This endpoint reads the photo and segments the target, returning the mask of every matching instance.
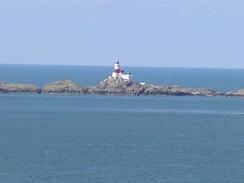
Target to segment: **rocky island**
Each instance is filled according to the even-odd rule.
[[[244,97],[244,88],[242,89],[240,89],[228,92],[225,93],[226,96],[235,96]]]
[[[175,85],[169,86],[158,85],[150,84],[141,84],[135,81],[128,81],[120,79],[115,79],[110,77],[102,81],[97,86],[83,87],[79,85],[73,81],[69,80],[64,80],[58,81],[48,84],[42,88],[40,88],[34,85],[28,84],[18,84],[14,83],[0,82],[0,93],[32,93],[55,94],[66,94],[87,95],[114,95],[137,96],[216,96],[224,94],[211,90],[202,88],[198,89],[194,88],[187,88]]]
[[[175,85],[169,86],[158,85],[152,84],[142,84],[137,82],[133,80],[130,80],[116,79],[112,77],[108,77],[108,78],[101,82],[98,86],[94,87],[88,87],[87,90],[87,94],[96,94],[117,95],[121,95],[138,96],[142,95],[143,96],[192,96],[212,96],[221,95],[221,93],[219,93],[213,90],[205,89],[201,89],[187,88]]]
[[[114,66],[114,71],[111,76],[106,79],[102,81],[96,86],[81,86],[73,81],[71,80],[62,80],[50,83],[41,88],[35,85],[29,84],[23,84],[11,83],[0,81],[0,93],[19,93],[58,94],[66,95],[70,94],[79,95],[111,95],[134,96],[235,96],[244,97],[244,89],[240,89],[235,91],[225,92],[220,92],[204,88],[190,88],[174,85],[167,86],[155,84],[147,84],[138,82],[133,79],[131,74],[127,74],[121,69],[118,60]]]
[[[41,93],[42,91],[42,89],[37,87],[37,86],[30,84],[24,84],[10,83],[2,81],[0,81],[0,93]]]
[[[49,84],[43,87],[42,92],[48,94],[77,94],[82,95],[80,94],[85,94],[86,90],[73,81],[69,80],[60,80],[62,81],[57,81]]]

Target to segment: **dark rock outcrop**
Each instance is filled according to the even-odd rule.
[[[220,95],[220,94],[213,90],[205,89],[201,89],[187,88],[175,85],[169,86],[158,85],[150,84],[144,85],[146,84],[141,84],[133,80],[129,81],[121,79],[115,79],[111,77],[109,77],[103,81],[97,86],[88,88],[88,93],[93,94],[97,94],[118,95],[130,95],[134,96],[141,95],[164,96],[213,96]]]
[[[9,83],[2,81],[0,81],[0,93],[41,93],[41,89],[34,85],[30,84],[21,84],[13,83]]]
[[[82,87],[73,81],[69,80],[63,80],[54,82],[47,85],[42,88],[38,88],[37,86],[29,84],[25,84],[9,83],[0,81],[0,93],[34,93],[57,94],[72,94],[83,95],[87,94],[102,95],[117,95],[140,96],[239,96],[244,97],[244,89],[241,89],[224,93],[218,92],[204,88],[188,88],[176,85],[172,85],[168,86],[160,85],[139,83],[133,80],[128,81],[121,79],[116,79],[109,77],[102,81],[96,86]]]
[[[228,92],[225,93],[226,96],[235,96],[244,97],[244,88],[242,89],[240,89]]]
[[[94,93],[97,91],[101,92],[108,95],[140,95],[143,91],[144,89],[142,85],[132,80],[133,81],[129,81],[121,79],[115,79],[111,77],[108,77],[108,78],[99,83],[99,85],[94,88],[93,87],[92,93]]]
[[[144,88],[145,88],[144,92],[141,94],[146,95],[150,95],[167,96],[215,96],[220,94],[216,92],[216,91],[203,88],[197,88],[199,89],[193,88],[187,88],[175,85],[168,86],[156,85],[151,84],[149,85],[145,85]]]
[[[83,88],[74,82],[70,80],[60,80],[62,81],[57,81],[49,84],[43,87],[42,91],[43,93],[54,94],[85,94],[87,89]]]

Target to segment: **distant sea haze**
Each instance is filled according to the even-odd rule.
[[[244,70],[238,69],[209,69],[187,68],[168,68],[134,67],[124,67],[123,69],[127,72],[131,72],[136,80],[140,82],[153,83],[167,85],[180,85],[188,87],[206,88],[223,91],[228,91],[244,87]],[[113,65],[111,63],[111,67],[105,66],[62,66],[28,65],[0,65],[0,80],[11,82],[24,83],[28,83],[35,84],[39,86],[42,86],[50,82],[63,79],[70,79],[75,81],[79,84],[88,86],[97,84],[106,78],[111,74],[113,69]]]

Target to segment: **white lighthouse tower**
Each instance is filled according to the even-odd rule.
[[[112,77],[116,79],[120,79],[125,80],[127,81],[132,80],[132,74],[130,73],[128,74],[126,73],[122,70],[118,59],[116,59],[115,62],[114,66],[114,70],[112,74]]]
[[[121,72],[121,69],[120,64],[118,59],[116,59],[116,61],[114,65],[114,72],[118,74],[122,73]]]

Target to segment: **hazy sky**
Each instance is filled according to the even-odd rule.
[[[125,66],[150,66],[173,67],[227,67],[244,68],[244,0],[2,0],[0,3],[0,63],[31,64],[59,64],[92,65],[109,65],[113,64],[113,60],[118,57]]]

